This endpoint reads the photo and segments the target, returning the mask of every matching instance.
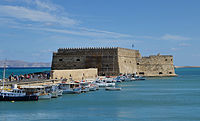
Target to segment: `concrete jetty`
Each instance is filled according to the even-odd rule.
[[[18,82],[20,81],[13,81],[9,82],[11,81],[7,82],[9,81],[5,82],[4,83],[5,86],[9,86],[14,84],[21,85],[45,85],[57,83],[61,83],[61,80],[55,79],[51,80],[53,79],[49,79],[47,80],[42,79],[40,80],[25,80]],[[3,86],[3,82],[0,82],[0,86]]]

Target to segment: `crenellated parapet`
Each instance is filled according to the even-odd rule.
[[[79,48],[60,48],[59,47],[58,52],[61,51],[69,51],[74,50],[72,51],[77,50],[100,50],[98,51],[103,50],[111,50],[119,48],[117,47],[81,47]]]

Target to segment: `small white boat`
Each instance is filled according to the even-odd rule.
[[[100,87],[106,87],[106,83],[101,81],[96,81],[96,85],[98,85]]]
[[[88,82],[80,82],[81,92],[85,92],[84,93],[89,91],[89,87],[90,87]]]
[[[58,92],[56,91],[51,93],[52,97],[50,98],[57,98],[58,96]]]
[[[77,83],[63,83],[59,84],[59,89],[63,91],[63,94],[77,94],[81,93],[81,89],[79,84]]]
[[[90,86],[89,91],[96,91],[97,90],[96,87],[91,87]]]
[[[53,94],[47,93],[40,93],[39,98],[37,99],[42,100],[44,100],[51,99],[52,95]]]
[[[131,80],[131,81],[135,81],[136,79],[132,77]]]
[[[58,96],[62,96],[63,92],[63,90],[59,90],[58,92]]]
[[[63,95],[59,93],[61,93],[61,92],[58,88],[58,86],[56,85],[52,85],[51,90],[52,98],[56,98],[60,95]]]
[[[121,89],[122,88],[110,87],[106,87],[105,90],[108,91],[120,91]]]
[[[109,82],[107,82],[106,85],[106,87],[111,87],[115,86],[115,83]]]
[[[90,91],[96,91],[97,89],[97,85],[91,84],[90,83],[89,90]]]

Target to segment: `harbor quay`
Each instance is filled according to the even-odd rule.
[[[25,80],[18,82],[20,81],[14,81],[8,82],[10,81],[4,82],[4,86],[12,87],[10,86],[14,85],[15,85],[15,84],[20,86],[21,85],[39,85],[37,86],[42,85],[48,85],[52,84],[61,83],[61,80],[59,80],[53,79],[55,80],[50,79],[46,80],[43,79],[39,80]],[[0,86],[3,86],[3,82],[0,82]]]
[[[176,76],[173,63],[173,55],[161,55],[159,54],[146,57],[142,57],[138,50],[129,49],[116,47],[112,48],[70,48],[58,49],[58,51],[53,53],[53,56],[51,70],[47,72],[41,72],[30,74],[21,75],[17,75],[11,74],[8,79],[5,78],[6,70],[6,64],[4,64],[3,80],[0,82],[1,88],[0,97],[0,101],[33,101],[54,98],[56,98],[65,94],[75,94],[86,93],[86,92],[99,90],[99,88],[103,88],[107,91],[120,91],[122,88],[117,86],[117,83],[132,81],[145,80],[144,76],[145,77],[155,77]]]

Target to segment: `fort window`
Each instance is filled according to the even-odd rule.
[[[80,61],[80,59],[75,60],[78,61]]]
[[[139,74],[144,75],[144,72],[139,72]]]
[[[130,62],[131,64],[131,61]]]
[[[169,72],[169,74],[172,74],[172,72]]]
[[[139,63],[136,64],[139,65]]]
[[[124,61],[125,63],[127,62],[125,61]]]
[[[164,74],[161,72],[159,72],[159,74]]]
[[[167,61],[167,59],[164,60]]]
[[[59,61],[63,61],[63,59],[59,59]]]

